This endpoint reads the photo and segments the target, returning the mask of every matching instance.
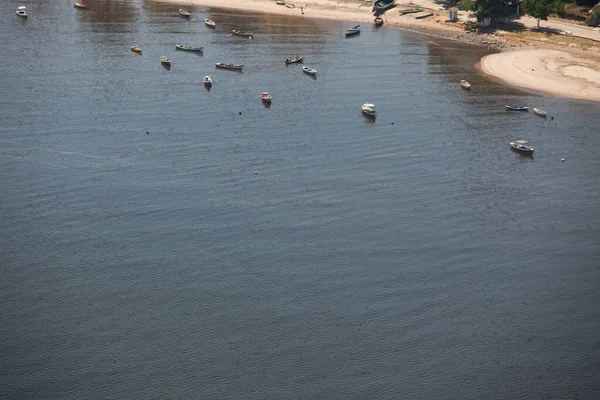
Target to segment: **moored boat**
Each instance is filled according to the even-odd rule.
[[[234,35],[241,36],[245,37],[252,38],[254,34],[253,32],[240,31],[236,30],[232,30],[232,32]]]
[[[465,89],[469,90],[471,88],[471,84],[467,81],[465,80],[461,80],[460,83],[461,87],[463,87]]]
[[[397,0],[376,0],[374,4],[372,10],[373,11],[381,12],[393,7],[395,5],[396,1]]]
[[[228,64],[224,63],[216,63],[216,67],[218,68],[232,70],[242,71],[243,65]]]
[[[212,80],[210,76],[205,76],[203,81],[205,86],[210,87],[212,86]]]
[[[205,19],[204,21],[206,26],[210,28],[214,28],[216,26],[215,22],[209,19]]]
[[[191,51],[198,52],[203,52],[203,46],[190,46],[178,44],[175,45],[177,50]]]
[[[375,105],[370,103],[366,103],[362,105],[361,110],[363,114],[369,117],[374,118],[376,117],[376,112]]]
[[[510,111],[528,111],[528,107],[524,106],[514,106],[506,105],[506,109]]]
[[[272,96],[267,92],[263,92],[261,95],[261,100],[266,103],[270,104],[272,101]]]
[[[299,63],[303,62],[303,55],[297,55],[296,58],[292,59],[288,58],[285,60],[285,64],[287,65],[292,64]]]
[[[353,27],[346,30],[345,35],[346,37],[360,34],[360,25],[357,25]]]
[[[168,57],[164,56],[161,56],[160,60],[163,65],[169,66],[171,65],[171,61]]]
[[[543,117],[547,117],[547,112],[541,109],[535,108],[533,110],[536,115]]]
[[[310,75],[315,76],[316,76],[317,72],[315,69],[305,66],[302,67],[303,72],[304,72]]]
[[[514,142],[510,142],[510,145],[512,149],[520,153],[532,155],[534,153],[534,149],[528,145],[528,141],[524,140],[515,140]]]
[[[142,54],[142,48],[140,46],[136,45],[130,47],[131,51]]]
[[[383,25],[383,19],[379,16],[374,19],[374,21],[375,27],[379,27]]]
[[[75,3],[74,6],[76,8],[82,9],[86,9],[87,7],[88,6],[82,3]]]
[[[423,8],[417,7],[418,8],[405,9],[399,10],[400,15],[402,15],[412,13],[417,13],[423,11]]]
[[[179,9],[179,14],[183,17],[189,18],[191,16],[191,12],[187,10],[183,9]]]
[[[28,18],[28,15],[26,10],[26,6],[19,6],[16,12],[16,14],[20,17],[24,18]]]

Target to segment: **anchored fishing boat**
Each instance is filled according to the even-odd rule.
[[[216,63],[216,68],[218,68],[230,70],[242,71],[243,65],[239,65],[222,63]]]
[[[236,30],[232,30],[232,32],[234,35],[241,36],[245,37],[252,38],[254,34],[253,32],[240,31]]]
[[[524,140],[517,140],[515,141],[510,143],[511,148],[519,153],[531,155],[534,153],[534,149],[528,145],[528,141]]]
[[[175,45],[177,50],[191,51],[196,52],[203,52],[203,46],[190,46],[178,44]]]
[[[285,63],[287,65],[292,64],[299,63],[303,62],[303,55],[297,55],[295,59],[286,58]]]
[[[528,107],[522,106],[514,106],[506,105],[506,109],[510,111],[528,111]]]

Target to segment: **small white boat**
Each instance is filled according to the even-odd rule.
[[[540,116],[545,118],[547,116],[547,112],[541,109],[535,108],[533,110],[536,115]]]
[[[272,100],[272,96],[267,92],[263,92],[261,95],[261,100],[266,103],[268,103],[270,104]]]
[[[374,118],[376,117],[376,112],[375,105],[370,103],[366,103],[362,105],[361,109],[363,114],[369,117]]]
[[[318,71],[314,69],[306,66],[303,66],[302,68],[303,72],[304,72],[310,75],[315,76],[316,76],[317,72]]]
[[[169,66],[171,65],[171,61],[168,57],[164,56],[161,56],[160,60],[163,65]]]
[[[461,87],[463,87],[465,89],[469,90],[471,88],[471,84],[467,81],[465,80],[461,80],[460,83]]]
[[[532,155],[534,151],[534,149],[528,145],[528,141],[524,140],[517,140],[515,141],[510,143],[511,148],[516,151],[520,153]]]
[[[214,28],[216,26],[215,22],[209,19],[205,19],[204,21],[206,26],[210,28]]]
[[[28,18],[28,15],[26,11],[26,6],[19,6],[16,12],[16,14],[20,17],[24,18]]]
[[[211,87],[212,85],[212,80],[210,76],[205,76],[204,79],[204,85],[208,87]]]

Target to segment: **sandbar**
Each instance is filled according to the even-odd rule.
[[[588,57],[583,57],[575,53],[558,50],[540,48],[505,52],[484,56],[479,66],[484,73],[501,80],[511,85],[557,96],[594,101],[600,101],[600,60]]]

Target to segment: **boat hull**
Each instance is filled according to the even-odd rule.
[[[180,16],[187,18],[190,18],[191,14],[189,11],[181,9],[179,9],[179,12]]]
[[[179,50],[197,52],[203,52],[203,47],[196,47],[180,45],[176,45],[176,49]]]
[[[243,67],[243,65],[233,65],[218,63],[216,63],[216,68],[224,69],[229,70],[242,71]]]
[[[541,117],[546,118],[547,114],[548,113],[540,109],[534,108],[533,110],[535,114]]]
[[[380,12],[385,11],[395,6],[396,0],[379,0],[375,2],[373,6],[372,11]]]
[[[526,148],[518,147],[520,146],[516,143],[512,142],[510,144],[512,150],[517,152],[521,154],[532,155],[533,155],[534,151],[534,149],[532,148]]]
[[[511,106],[507,105],[506,108],[507,110],[512,111],[528,111],[528,107]]]
[[[254,33],[252,32],[245,32],[233,30],[232,33],[233,35],[250,38],[253,37]]]
[[[316,76],[317,72],[316,70],[307,67],[303,67],[303,72],[307,74],[312,76]]]
[[[303,61],[303,56],[301,56],[295,59],[289,59],[289,58],[285,60],[285,64],[287,65],[291,64],[302,63]]]

